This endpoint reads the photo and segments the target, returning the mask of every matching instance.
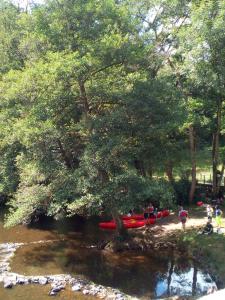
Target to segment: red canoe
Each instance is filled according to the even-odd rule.
[[[142,227],[147,224],[148,225],[152,224],[151,225],[155,224],[156,220],[156,218],[150,218],[145,220],[143,215],[139,214],[141,215],[126,216],[122,216],[123,222],[125,228],[135,228]],[[105,229],[112,229],[112,230],[116,229],[116,224],[113,220],[108,222],[103,222],[99,223],[99,227]],[[167,210],[163,210],[162,212],[158,212],[157,214],[157,218],[165,217],[169,216],[169,211]]]
[[[146,219],[145,223],[146,221],[146,225],[150,225],[151,224],[152,225],[156,223],[156,218],[148,218],[150,219]]]
[[[163,210],[162,213],[162,217],[166,217],[170,215],[170,212],[167,210]]]
[[[123,223],[125,228],[135,228],[142,227],[146,224],[145,221],[130,220],[128,221],[124,221]],[[105,229],[114,229],[112,230],[116,229],[116,223],[113,221],[109,221],[111,222],[103,222],[99,223],[99,227]]]
[[[130,219],[139,220],[143,220],[144,218],[143,214],[135,214],[131,216],[129,216],[125,215],[121,216],[122,220],[132,220]]]
[[[157,218],[161,218],[162,216],[162,212],[158,212],[157,214]]]

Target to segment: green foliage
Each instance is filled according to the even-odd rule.
[[[13,194],[16,190],[19,182],[19,173],[16,164],[15,158],[17,154],[18,154],[20,150],[20,146],[18,144],[14,144],[9,148],[5,149],[1,149],[0,162],[1,166],[0,171],[0,194],[6,195],[9,196]]]
[[[0,74],[8,72],[11,69],[20,69],[23,65],[23,56],[19,49],[20,39],[22,35],[20,29],[19,22],[20,14],[19,9],[11,3],[7,1],[1,0],[0,3],[0,39],[1,43],[0,48]]]
[[[151,176],[156,175],[156,170],[169,170],[187,165],[188,150],[187,129],[191,123],[200,137],[198,148],[209,147],[209,138],[213,130],[218,96],[224,95],[224,61],[224,35],[223,24],[224,18],[222,2],[178,0],[170,1],[122,1],[108,0],[98,1],[90,0],[58,1],[52,0],[24,12],[9,2],[1,1],[0,38],[2,42],[0,51],[0,192],[11,197],[7,226],[22,222],[27,223],[41,213],[58,218],[76,213],[85,214],[99,213],[100,209],[105,208],[110,212],[115,208],[120,212],[126,212],[133,207],[138,209],[150,200],[162,207],[172,206],[175,201],[175,193],[170,183]],[[186,198],[187,184],[175,183],[176,192]],[[209,21],[208,15],[212,16],[214,22]],[[224,121],[220,129],[224,130]]]
[[[95,188],[91,185],[88,193],[86,192],[84,196],[68,205],[68,209],[72,214],[78,212],[85,212],[91,214],[100,214],[102,207],[107,213],[111,213],[112,207],[117,209],[121,213],[127,213],[131,208],[139,211],[148,203],[152,201],[159,207],[164,208],[173,208],[175,196],[172,186],[166,180],[150,180],[137,175],[135,172],[121,174],[110,179],[110,181],[102,187],[102,185],[95,180]]]
[[[181,205],[188,204],[188,196],[190,188],[190,180],[189,182],[188,178],[182,178],[179,180],[174,182],[174,189],[175,191],[178,204],[183,204]]]
[[[34,216],[36,216],[40,213],[45,213],[48,200],[48,187],[39,184],[26,187],[21,186],[18,190],[13,200],[9,202],[11,208],[11,212],[10,216],[6,220],[5,225],[8,227],[16,225],[22,222],[22,223],[26,224],[30,222]]]

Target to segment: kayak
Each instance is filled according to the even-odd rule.
[[[143,220],[144,218],[143,214],[135,214],[131,216],[123,215],[121,216],[122,220],[132,220],[130,219],[139,220]]]
[[[152,225],[156,223],[156,218],[150,218],[145,220],[146,225]]]
[[[144,221],[131,220],[127,221],[123,221],[124,227],[127,228],[136,228],[145,226],[146,222]],[[112,230],[116,229],[116,223],[113,221],[109,221],[111,222],[103,222],[99,223],[99,227],[105,229],[112,229]]]
[[[157,218],[161,218],[162,216],[162,212],[158,212],[157,214]]]
[[[170,212],[167,210],[163,210],[162,213],[162,217],[166,217],[170,215]]]
[[[146,225],[151,225],[155,224],[156,220],[156,217],[148,218],[149,219],[144,219],[144,216],[140,214],[141,215],[126,216],[122,216],[123,223],[125,228],[137,228],[142,227]],[[113,230],[116,229],[116,224],[113,220],[108,222],[103,222],[99,223],[99,227],[103,229],[109,229]],[[167,210],[163,210],[162,212],[158,212],[157,214],[157,218],[165,217],[169,216],[169,211]]]

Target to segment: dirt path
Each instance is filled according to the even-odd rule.
[[[174,231],[181,230],[182,230],[182,226],[181,223],[178,218],[177,214],[173,213],[170,216],[164,219],[158,221],[158,225],[155,226],[157,227],[161,227],[162,231],[161,233],[164,234],[170,233]],[[190,216],[187,220],[186,224],[186,228],[188,229],[192,228],[196,228],[196,229],[205,225],[207,221],[207,218],[203,211],[203,213],[201,214],[190,214]]]
[[[157,232],[158,230],[158,235],[162,236],[174,233],[179,230],[182,230],[182,226],[180,220],[179,222],[178,213],[173,213],[169,216],[164,219],[158,220],[155,226],[148,229],[147,231],[153,231],[157,236]],[[186,229],[194,229],[198,230],[200,228],[204,227],[204,226],[207,222],[207,220],[206,211],[204,207],[200,208],[193,208],[189,210],[189,217],[187,220],[186,225]],[[215,218],[214,220],[213,218],[212,225],[216,228]],[[225,221],[223,217],[223,225]]]
[[[183,233],[182,225],[178,217],[178,212],[173,212],[168,217],[158,220],[154,226],[147,226],[143,228],[138,229],[134,235],[138,239],[139,244],[141,239],[148,245],[160,243],[162,247],[168,242],[173,241],[173,244],[176,243],[176,239]],[[189,217],[186,223],[186,230],[194,229],[194,230],[198,231],[206,225],[207,221],[206,211],[204,207],[199,208],[194,207],[189,209]],[[215,219],[213,219],[212,224],[215,229],[216,229]],[[223,233],[225,229],[223,227],[222,231]],[[223,223],[225,223],[225,219],[223,219]]]

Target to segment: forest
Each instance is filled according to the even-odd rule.
[[[42,3],[32,3],[25,8],[10,1],[0,0],[0,197],[10,208],[4,223],[8,227],[21,223],[27,224],[42,214],[58,219],[77,214],[86,216],[100,214],[103,210],[117,220],[120,213],[125,213],[131,209],[138,209],[151,200],[160,207],[173,207],[182,198],[187,203],[194,203],[196,195],[196,175],[202,153],[207,152],[212,172],[212,190],[214,195],[218,194],[225,167],[225,29],[225,0],[49,0]]]

